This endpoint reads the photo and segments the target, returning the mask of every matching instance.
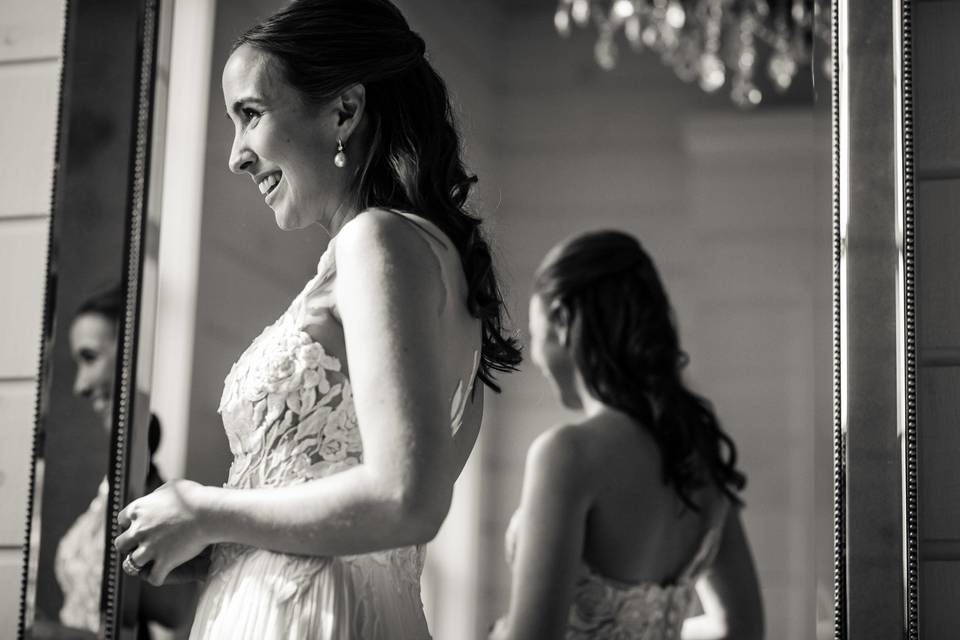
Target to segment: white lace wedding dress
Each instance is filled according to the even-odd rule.
[[[219,408],[234,458],[226,486],[238,489],[285,486],[331,475],[362,462],[363,450],[350,384],[340,362],[303,328],[334,322],[339,330],[335,290],[335,240],[331,242],[320,261],[318,271],[275,324],[268,326],[241,356],[228,374]],[[426,552],[422,545],[354,556],[314,557],[292,555],[237,545],[217,545],[213,552],[210,573],[202,592],[190,638],[195,640],[348,639],[378,640],[390,638],[413,640],[429,637],[420,595],[420,578]],[[451,428],[454,433],[460,426],[480,360],[476,351],[472,371],[465,371],[451,401]],[[436,252],[441,232],[416,216],[402,215],[430,237],[429,243]]]
[[[684,620],[689,616],[697,579],[709,568],[718,553],[729,504],[724,497],[710,514],[705,531],[697,551],[674,579],[662,584],[650,582],[626,583],[606,576],[583,561],[575,584],[571,606],[568,615],[564,640],[680,640]],[[522,524],[522,518],[518,510],[511,519],[506,537],[508,559],[514,558],[518,531]]]

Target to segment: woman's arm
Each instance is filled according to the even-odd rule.
[[[392,214],[369,212],[346,224],[337,238],[337,277],[338,307],[344,328],[351,382],[364,451],[363,464],[328,477],[289,487],[242,490],[202,487],[188,482],[168,483],[164,488],[131,504],[122,514],[122,526],[135,522],[116,542],[125,553],[137,546],[153,547],[134,557],[141,564],[152,559],[155,564],[147,579],[160,584],[170,570],[211,543],[231,542],[283,552],[316,556],[353,554],[426,542],[434,537],[448,512],[456,470],[449,420],[448,366],[450,332],[441,315],[445,299],[440,266],[426,242],[415,230]],[[179,495],[167,495],[167,508],[160,503],[167,488]]]
[[[728,512],[717,557],[711,567],[697,583],[697,591],[705,614],[686,620],[681,635],[684,640],[761,640],[764,636],[764,616],[759,584],[750,548],[741,521],[738,508],[731,508]]]
[[[578,454],[578,435],[573,427],[558,427],[538,437],[529,450],[526,462],[513,565],[510,605],[508,615],[497,624],[490,640],[510,640],[563,638],[574,588],[581,561],[586,520],[591,502],[589,485],[582,469],[582,456]]]

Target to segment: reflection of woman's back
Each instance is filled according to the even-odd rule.
[[[59,613],[60,623],[74,629],[98,632],[100,623],[102,573],[106,532],[108,482],[105,477],[88,507],[71,525],[57,547],[54,563],[55,576],[63,594],[63,604]],[[112,416],[114,375],[116,367],[117,327],[122,300],[119,289],[115,287],[86,301],[74,315],[70,329],[70,350],[77,367],[74,383],[74,394],[87,399],[106,430],[110,431]],[[148,437],[151,458],[158,446],[161,436],[161,429],[157,416],[151,416]],[[158,471],[151,460],[145,489],[151,492],[163,483]]]
[[[537,271],[530,308],[531,357],[557,391],[564,407],[578,412],[576,418],[548,430],[534,441],[527,458],[520,507],[507,532],[507,553],[514,573],[510,612],[495,627],[490,640],[531,638],[673,640],[683,637],[727,637],[742,640],[762,637],[762,616],[755,572],[739,516],[739,493],[746,479],[736,467],[736,447],[721,427],[709,403],[688,389],[681,373],[688,359],[681,349],[669,299],[650,256],[635,238],[617,231],[596,231],[575,236],[553,248]],[[706,614],[687,623],[696,588]]]

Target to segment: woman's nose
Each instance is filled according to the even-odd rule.
[[[243,144],[241,139],[236,139],[232,147],[228,162],[228,166],[233,173],[239,174],[245,172],[249,166],[253,164],[255,160],[255,155],[247,146]]]

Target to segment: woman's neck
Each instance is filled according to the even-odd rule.
[[[360,213],[359,209],[351,203],[344,201],[334,212],[328,221],[320,225],[328,234],[331,239],[336,236],[343,227]]]
[[[580,401],[580,409],[589,419],[603,413],[610,411],[610,407],[594,396],[586,384],[581,373],[577,370],[574,376],[575,391]]]

